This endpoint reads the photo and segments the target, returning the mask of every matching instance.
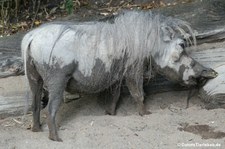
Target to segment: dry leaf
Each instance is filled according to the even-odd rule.
[[[42,22],[37,20],[33,23],[37,26],[41,24],[41,23]]]
[[[105,16],[109,15],[109,13],[105,12],[101,12],[100,15],[104,15]]]
[[[58,8],[59,7],[55,7],[51,9],[49,13],[50,14],[51,14],[55,13]]]

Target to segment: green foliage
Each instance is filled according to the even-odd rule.
[[[73,0],[66,0],[65,5],[66,11],[67,9],[68,14],[72,14],[74,10],[74,5]]]

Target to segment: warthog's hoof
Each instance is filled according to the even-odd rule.
[[[53,136],[49,135],[49,139],[54,141],[63,142],[63,140],[57,136]]]
[[[145,111],[140,111],[139,114],[141,116],[153,114],[149,111],[147,110],[143,110]]]
[[[107,115],[116,115],[116,114],[115,110],[106,110],[105,113]]]
[[[41,126],[41,125],[37,126],[33,126],[32,129],[33,132],[38,132],[42,131]]]

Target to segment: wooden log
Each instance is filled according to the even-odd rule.
[[[4,55],[8,53],[9,54],[14,54],[18,56],[22,55],[21,54],[20,51],[20,47],[21,41],[23,37],[26,33],[27,32],[19,32],[21,33],[17,33],[17,34],[5,37],[1,37],[0,40],[0,51],[2,56],[2,54]]]
[[[186,49],[187,53],[197,61],[201,63],[202,64],[207,67],[214,68],[220,65],[224,64],[225,60],[225,42],[214,42],[212,43],[206,43],[199,45],[190,47]]]
[[[0,57],[0,78],[6,78],[6,77],[22,75],[24,74],[24,69],[23,62],[21,58],[22,57],[11,55],[13,56],[6,56]]]
[[[217,42],[224,41],[225,39],[225,28],[221,28],[219,29],[215,29],[211,31],[201,33],[197,34],[196,39],[197,39],[197,43],[198,45],[201,44],[206,43]]]
[[[219,29],[224,29],[225,27],[225,11],[224,7],[225,5],[225,1],[223,0],[196,0],[190,3],[178,4],[178,5],[160,8],[155,10],[156,11],[165,15],[166,16],[172,16],[186,21],[190,23],[193,28],[199,33],[203,33]]]
[[[0,79],[0,119],[11,115],[15,115],[22,114],[27,106],[27,109],[29,104],[30,106],[30,101],[28,104],[26,100],[25,101],[26,92],[28,91],[28,87],[26,87],[27,82],[26,84],[25,77],[23,76],[15,76],[17,77],[12,77],[4,78]]]
[[[3,78],[11,76],[16,76],[24,74],[23,62],[21,58],[21,51],[20,49],[21,41],[25,33],[19,33],[8,37],[0,38],[0,78]]]

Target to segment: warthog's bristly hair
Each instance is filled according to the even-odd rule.
[[[142,64],[144,59],[154,57],[154,55],[161,55],[165,52],[159,49],[162,42],[161,27],[165,27],[169,29],[169,32],[175,36],[180,36],[186,39],[189,44],[195,45],[196,42],[195,37],[191,28],[187,22],[181,20],[163,16],[159,14],[152,13],[151,11],[124,11],[116,17],[114,17],[113,23],[109,22],[97,22],[99,21],[76,23],[71,23],[66,22],[60,23],[50,23],[55,27],[61,26],[61,29],[56,34],[57,37],[51,40],[55,40],[50,54],[47,58],[48,59],[47,63],[51,65],[52,57],[55,51],[55,46],[58,40],[62,39],[65,33],[72,31],[74,36],[78,39],[80,39],[80,45],[77,45],[77,40],[74,44],[74,50],[76,50],[76,57],[79,62],[80,67],[84,75],[89,76],[91,75],[91,69],[93,68],[96,59],[101,59],[106,65],[106,70],[109,70],[114,59],[119,59],[123,58],[128,57],[127,60],[124,60],[125,71],[130,67],[136,65]],[[84,47],[86,48],[87,52],[89,56],[88,62],[79,51]],[[30,36],[34,36],[39,32],[30,32]],[[90,41],[82,41],[83,36]],[[43,25],[44,28],[47,25]],[[71,38],[75,38],[72,35]]]

